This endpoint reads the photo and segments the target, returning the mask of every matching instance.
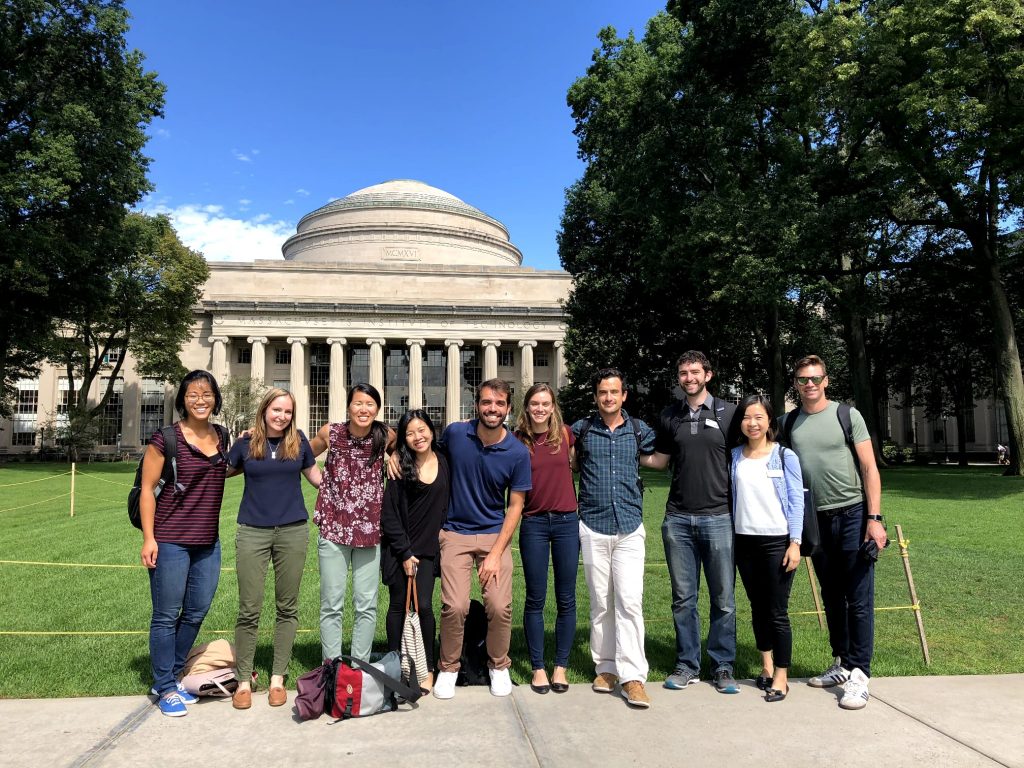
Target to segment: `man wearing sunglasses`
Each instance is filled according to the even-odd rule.
[[[804,479],[814,494],[821,533],[822,552],[812,558],[819,578],[834,662],[826,671],[808,681],[812,687],[844,686],[840,706],[846,709],[861,709],[867,704],[874,629],[874,564],[878,552],[886,546],[887,538],[880,511],[881,483],[866,422],[856,409],[849,408],[850,436],[840,417],[839,404],[827,399],[826,392],[829,382],[824,362],[815,354],[799,359],[794,367],[794,382],[801,401],[800,412],[787,416],[783,431],[800,460]]]

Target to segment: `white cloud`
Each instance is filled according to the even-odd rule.
[[[294,224],[281,220],[272,221],[269,215],[262,214],[244,219],[230,217],[224,214],[222,206],[189,204],[172,208],[157,205],[146,212],[161,213],[169,216],[182,242],[188,246],[203,253],[208,261],[250,261],[260,259],[282,260],[281,247],[285,239],[294,233]]]
[[[295,200],[290,198],[283,202],[284,205],[293,205],[295,204]]]
[[[308,197],[311,193],[307,190],[303,188],[295,189],[295,193],[304,197]]]
[[[242,162],[252,162],[251,157],[247,154],[238,151],[233,149],[232,152],[236,159]]]
[[[258,149],[252,149],[251,152],[252,155],[256,155],[260,154],[260,150]]]
[[[245,198],[237,200],[239,205],[244,208],[250,206],[252,202],[252,200]]]
[[[168,129],[162,128],[157,128],[154,135],[160,138],[171,138],[171,133]]]

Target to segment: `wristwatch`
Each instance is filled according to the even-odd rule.
[[[790,544],[794,544],[798,545],[798,546],[802,544],[802,540],[798,538],[791,538],[790,540]]]
[[[868,514],[865,519],[883,522],[884,518],[881,514]]]

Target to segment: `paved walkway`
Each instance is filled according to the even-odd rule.
[[[652,709],[631,711],[617,695],[599,695],[578,684],[566,694],[537,695],[524,685],[502,700],[490,696],[486,688],[461,688],[450,702],[428,698],[397,713],[336,723],[325,717],[313,722],[298,722],[290,706],[272,710],[258,693],[251,710],[237,713],[227,701],[206,701],[191,707],[187,718],[163,718],[146,697],[123,697],[52,700],[0,700],[0,766],[128,766],[181,765],[326,766],[523,766],[822,766],[1024,766],[1024,675],[992,676],[881,678],[872,681],[872,702],[860,713],[839,710],[837,692],[795,685],[785,703],[765,704],[750,681],[744,681],[740,695],[720,695],[708,683],[675,692],[651,685]]]

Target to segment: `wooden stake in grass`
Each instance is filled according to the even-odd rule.
[[[71,479],[70,502],[70,516],[74,518],[75,487],[75,472],[76,466],[75,462],[72,462],[71,467]]]
[[[911,608],[914,612],[922,651],[926,666],[930,666],[930,655],[925,634],[921,609],[918,599],[909,561],[908,547],[909,543],[905,538],[900,525],[895,526],[900,553],[908,585],[911,602]]]
[[[810,557],[802,558],[806,564],[816,614],[819,625],[819,630],[824,630],[825,626],[824,615],[818,590],[814,570]]]

